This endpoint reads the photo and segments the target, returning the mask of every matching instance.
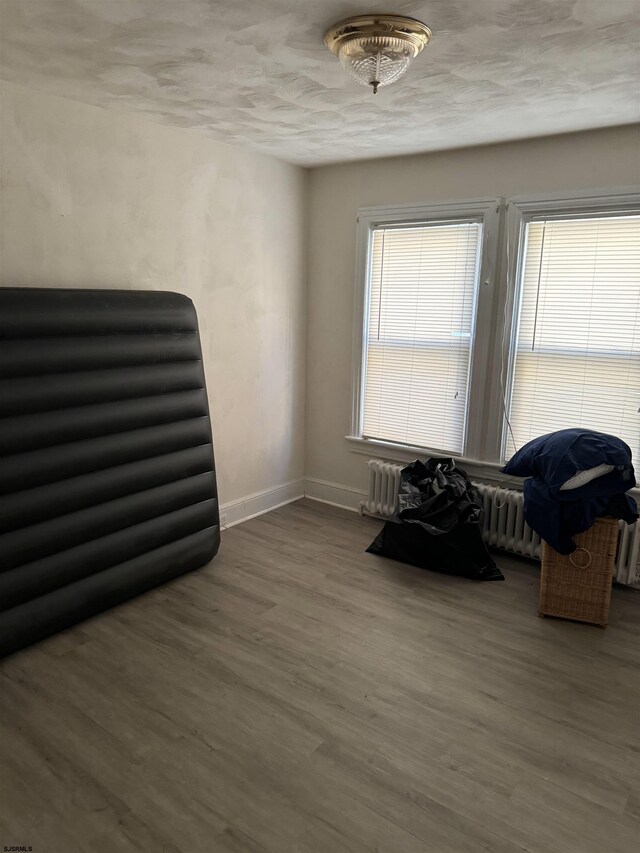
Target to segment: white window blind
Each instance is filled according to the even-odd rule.
[[[584,427],[617,435],[629,444],[635,456],[640,457],[640,215],[604,215],[530,222],[527,226],[522,268],[520,315],[512,381],[510,416],[513,437],[507,432],[505,442],[507,459],[514,453],[513,439],[517,448],[536,436],[563,428]]]
[[[363,356],[364,360],[362,422],[363,437],[457,453],[463,452],[476,290],[479,267],[482,227],[478,220],[405,226],[381,227],[372,231],[368,283],[368,314],[365,326]]]

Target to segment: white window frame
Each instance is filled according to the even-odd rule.
[[[632,187],[618,192],[591,190],[573,194],[548,194],[515,197],[507,200],[504,244],[501,254],[504,272],[501,276],[502,286],[498,299],[502,306],[502,323],[497,324],[503,333],[495,335],[493,362],[493,386],[490,398],[487,423],[487,439],[485,459],[503,464],[508,438],[507,412],[510,408],[522,289],[522,267],[526,245],[526,226],[530,221],[547,218],[573,218],[582,215],[603,215],[607,213],[620,214],[640,212],[640,188]],[[500,369],[502,365],[503,386],[500,382]]]
[[[499,226],[499,214],[502,198],[480,198],[466,201],[433,204],[367,207],[359,209],[357,223],[353,344],[353,381],[351,433],[346,438],[357,451],[374,455],[382,452],[400,459],[423,454],[454,456],[459,459],[472,461],[483,458],[483,425],[485,396],[489,393],[490,378],[487,366],[491,353],[491,336]],[[474,218],[482,224],[482,239],[479,274],[470,355],[469,384],[463,453],[457,454],[435,448],[413,446],[362,437],[364,362],[364,338],[368,315],[370,253],[373,230],[380,227],[405,224],[435,224]]]

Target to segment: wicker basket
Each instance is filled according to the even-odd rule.
[[[545,542],[542,543],[541,581],[539,611],[541,617],[552,616],[594,624],[603,628],[607,626],[618,536],[618,520],[610,518],[597,519],[591,528],[575,538],[577,549],[571,555],[561,555]]]

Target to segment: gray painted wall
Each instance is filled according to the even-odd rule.
[[[164,289],[181,291],[193,299],[199,316],[214,433],[221,500],[223,504],[303,478],[307,172],[301,168],[204,138],[188,131],[165,127],[10,84],[2,84],[0,242],[0,283],[4,286],[48,286]]]
[[[386,204],[443,202],[476,198],[615,187],[640,184],[640,126],[595,131],[478,148],[323,167],[311,170],[310,205],[310,235],[307,349],[307,391],[306,476],[348,488],[344,493],[326,488],[312,492],[326,498],[358,504],[348,489],[362,490],[366,485],[366,457],[353,452],[345,438],[351,427],[352,382],[352,345],[356,219],[358,207]]]
[[[291,484],[249,512],[298,493],[302,475],[347,488],[316,493],[353,502],[366,483],[365,457],[352,452],[344,438],[350,430],[353,303],[356,210],[366,205],[457,200],[476,197],[624,186],[640,182],[640,127],[625,127],[470,149],[321,167],[310,172],[243,149],[208,140],[191,131],[170,128],[8,84],[2,84],[0,239],[0,285],[140,288],[181,290],[194,300],[200,319],[223,504]]]

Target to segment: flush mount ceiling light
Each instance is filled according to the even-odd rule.
[[[426,47],[431,37],[431,30],[421,22],[409,17],[381,14],[353,16],[332,26],[324,35],[324,43],[340,60],[347,73],[361,84],[370,86],[375,95],[379,87],[392,84],[404,75],[412,59]]]

